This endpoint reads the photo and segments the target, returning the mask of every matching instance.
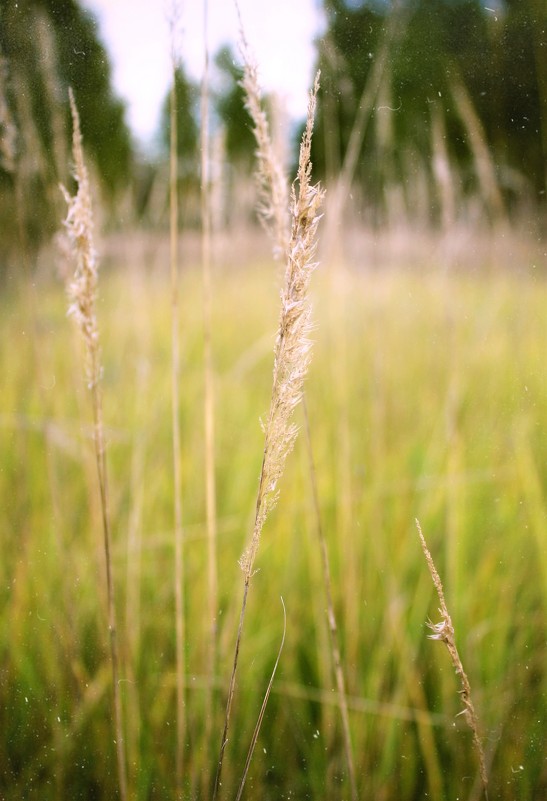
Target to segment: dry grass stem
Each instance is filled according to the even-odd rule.
[[[291,198],[291,234],[288,248],[284,287],[281,294],[281,311],[275,348],[272,392],[268,420],[263,426],[265,439],[251,542],[239,561],[244,575],[244,590],[226,709],[225,719],[213,794],[215,800],[219,791],[224,751],[226,746],[239,652],[249,587],[264,523],[278,500],[278,482],[282,475],[286,459],[294,444],[298,429],[291,421],[294,410],[301,399],[303,383],[310,361],[311,342],[309,338],[311,309],[308,299],[309,282],[315,267],[316,234],[320,218],[319,210],[325,193],[318,185],[312,185],[310,153],[319,77],[318,73],[309,101],[306,127],[301,144],[297,178],[298,190],[293,186]]]
[[[209,638],[209,657],[208,661],[209,683],[206,700],[206,742],[211,742],[213,718],[213,697],[214,681],[217,670],[218,632],[217,616],[218,612],[217,520],[217,510],[215,464],[215,396],[212,342],[212,290],[211,257],[212,215],[210,172],[209,135],[209,54],[207,41],[208,3],[204,1],[204,49],[205,57],[201,91],[201,203],[202,237],[203,313],[204,357],[204,409],[206,522],[208,549],[208,596],[210,633]]]
[[[357,801],[358,797],[357,784],[350,727],[346,685],[342,661],[332,589],[331,571],[326,539],[322,525],[316,471],[314,462],[307,404],[304,397],[303,405],[305,424],[305,429],[312,489],[313,504],[316,521],[316,529],[320,547],[324,586],[327,608],[327,618],[334,674],[340,700],[340,709],[342,724],[342,730],[352,797],[352,801]]]
[[[456,110],[467,134],[467,140],[475,162],[476,175],[479,183],[482,198],[488,211],[494,220],[504,221],[506,216],[505,205],[496,174],[496,167],[489,147],[486,133],[470,94],[461,76],[458,68],[452,63],[450,70],[450,87]]]
[[[267,118],[262,107],[262,94],[259,84],[256,64],[252,58],[241,26],[242,53],[244,61],[244,77],[242,83],[246,99],[246,107],[254,123],[254,133],[257,143],[257,179],[261,193],[258,211],[264,225],[274,238],[274,256],[287,253],[289,224],[287,212],[288,184],[282,168],[274,151]],[[342,665],[334,607],[332,600],[332,588],[327,547],[321,524],[308,418],[306,405],[304,400],[304,411],[310,468],[317,524],[317,530],[320,543],[324,584],[327,602],[327,616],[335,676],[341,700],[340,704],[344,742],[353,801],[358,797],[355,771],[351,741],[344,675]]]
[[[39,45],[45,93],[50,114],[49,123],[52,135],[52,149],[56,174],[59,181],[64,181],[66,174],[66,135],[64,110],[62,104],[62,88],[60,84],[56,42],[52,28],[48,25],[46,12],[39,10],[35,20],[35,32]]]
[[[437,623],[428,622],[428,626],[433,632],[428,638],[441,641],[446,645],[455,671],[461,682],[459,693],[465,708],[459,713],[464,715],[466,721],[472,732],[474,745],[478,754],[480,774],[485,798],[488,799],[488,782],[484,752],[479,734],[478,720],[471,697],[471,687],[456,646],[453,624],[446,605],[442,583],[425,540],[419,521],[415,520],[422,547],[434,585],[438,594],[440,605],[439,611],[442,619]]]
[[[21,210],[25,212],[23,219],[27,226],[29,210],[26,206],[25,192],[32,191],[31,187],[35,185],[34,180],[39,178],[46,186],[51,176],[48,155],[39,132],[31,101],[32,93],[28,79],[21,71],[11,73],[11,81],[13,88],[13,96],[18,127],[17,152],[17,171],[16,192],[21,193],[17,201],[21,206]]]
[[[172,431],[174,518],[174,532],[175,564],[174,568],[175,598],[176,674],[177,735],[176,742],[176,784],[177,798],[181,798],[184,767],[184,746],[186,735],[186,694],[184,680],[186,669],[184,645],[185,639],[184,568],[182,493],[181,438],[179,416],[179,385],[180,363],[179,328],[178,224],[178,152],[176,73],[177,60],[175,50],[175,35],[178,9],[174,7],[171,23],[172,61],[172,84],[170,98],[170,265],[171,291],[171,381]]]
[[[240,801],[244,788],[253,753],[256,745],[264,717],[267,705],[283,649],[286,635],[286,609],[282,596],[281,601],[283,609],[283,615],[284,621],[282,638],[274,665],[255,727],[246,760],[243,775],[238,790],[236,801]]]
[[[94,442],[100,494],[106,569],[108,621],[113,692],[114,720],[120,798],[125,801],[127,794],[127,780],[122,707],[119,680],[119,658],[116,625],[114,582],[111,552],[111,539],[105,442],[100,384],[101,368],[98,324],[95,310],[98,275],[98,263],[93,241],[93,219],[89,179],[83,156],[82,139],[78,114],[72,91],[69,92],[73,123],[73,144],[74,174],[77,184],[77,194],[72,198],[64,187],[62,191],[69,206],[65,224],[76,266],[74,275],[68,287],[70,301],[69,312],[80,329],[85,345],[87,378],[92,400],[94,425]]]

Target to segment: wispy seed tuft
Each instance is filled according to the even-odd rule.
[[[75,264],[74,274],[68,281],[67,290],[70,302],[68,314],[74,318],[82,333],[86,347],[86,372],[90,388],[98,383],[101,376],[98,326],[95,308],[97,292],[98,272],[98,260],[93,241],[93,217],[89,177],[83,156],[82,138],[79,117],[72,90],[69,90],[70,103],[73,123],[73,141],[74,175],[77,185],[76,195],[71,196],[65,187],[61,187],[68,206],[67,216],[64,222]]]

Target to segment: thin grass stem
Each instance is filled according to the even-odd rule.
[[[95,455],[99,488],[106,572],[108,625],[113,692],[114,723],[120,798],[124,801],[127,797],[127,771],[123,730],[123,715],[119,676],[119,652],[116,623],[114,577],[111,550],[111,534],[107,468],[100,380],[102,372],[99,342],[99,333],[95,307],[98,275],[97,259],[93,241],[92,207],[88,175],[84,160],[79,118],[73,94],[70,89],[70,101],[73,123],[73,155],[75,163],[75,176],[78,186],[77,194],[73,198],[63,189],[68,206],[68,214],[65,222],[76,263],[76,270],[69,288],[71,303],[69,311],[80,328],[84,340],[86,356],[86,371],[92,402]]]
[[[305,437],[307,449],[314,511],[316,523],[316,531],[320,548],[323,576],[323,584],[327,606],[326,612],[331,649],[332,663],[340,701],[340,710],[342,725],[342,730],[352,797],[353,801],[357,801],[358,795],[356,775],[350,727],[346,685],[342,662],[337,625],[332,592],[332,581],[327,544],[322,524],[315,464],[314,460],[307,404],[304,395],[303,402],[303,409],[305,424]]]
[[[204,49],[205,57],[201,91],[201,199],[202,245],[203,308],[204,364],[204,407],[205,455],[206,524],[208,549],[208,574],[209,648],[208,671],[210,680],[206,698],[206,718],[205,722],[206,744],[211,741],[213,717],[213,701],[214,679],[217,670],[218,628],[217,622],[218,604],[217,527],[215,461],[215,419],[214,411],[215,403],[214,372],[212,346],[212,285],[211,262],[211,200],[209,148],[209,53],[207,40],[208,2],[204,0]]]
[[[171,384],[174,525],[175,564],[174,568],[175,600],[176,672],[176,706],[177,710],[176,739],[176,786],[177,798],[181,798],[184,767],[184,746],[187,726],[186,717],[186,695],[184,679],[186,670],[184,646],[185,638],[184,567],[182,492],[181,437],[179,417],[179,386],[180,364],[179,329],[178,227],[178,181],[176,63],[173,23],[172,22],[172,84],[170,96],[170,259],[171,294]]]
[[[422,547],[434,586],[437,592],[440,604],[441,621],[435,624],[428,621],[428,625],[434,634],[429,635],[430,639],[438,640],[444,642],[448,650],[456,675],[460,678],[461,687],[459,694],[464,705],[462,712],[468,725],[472,732],[474,746],[476,750],[479,762],[479,768],[485,799],[488,801],[488,781],[484,751],[479,734],[478,720],[471,697],[471,687],[456,645],[453,625],[447,607],[442,583],[425,540],[419,521],[415,520]]]
[[[288,183],[282,168],[274,152],[268,120],[262,106],[262,96],[258,79],[258,70],[245,37],[240,16],[241,50],[244,62],[244,75],[241,85],[245,92],[245,105],[254,123],[254,133],[257,144],[257,179],[260,195],[258,214],[264,226],[274,239],[274,257],[286,256],[289,242],[289,220],[287,214]],[[303,394],[303,406],[314,503],[323,569],[324,584],[328,607],[327,616],[333,663],[339,693],[344,741],[353,801],[358,799],[355,769],[351,741],[345,684],[332,597],[332,587],[327,549],[321,521],[307,406]]]
[[[261,535],[266,520],[278,500],[278,484],[283,472],[287,456],[292,449],[297,435],[297,429],[292,422],[293,411],[301,400],[303,383],[309,366],[311,346],[309,337],[311,310],[308,299],[308,288],[312,273],[316,265],[314,261],[317,229],[320,218],[319,210],[324,194],[322,188],[311,184],[311,142],[319,79],[318,73],[309,102],[306,128],[302,139],[297,177],[298,193],[293,185],[291,205],[291,231],[285,275],[285,282],[281,297],[281,309],[274,355],[273,381],[269,414],[264,429],[264,446],[252,535],[248,546],[240,560],[244,576],[244,590],[221,743],[213,792],[213,799],[218,798],[224,755],[227,742],[238,660],[249,588]]]
[[[284,622],[282,639],[280,645],[264,698],[253,734],[246,760],[244,770],[235,801],[240,801],[243,792],[251,761],[261,728],[272,687],[283,649],[286,635],[286,611],[285,604],[281,596],[281,601],[283,609]]]

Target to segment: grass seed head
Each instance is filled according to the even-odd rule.
[[[436,568],[418,520],[415,520],[422,547],[430,573],[440,601],[439,611],[442,617],[441,621],[435,624],[428,620],[428,626],[434,633],[427,636],[433,640],[443,641],[449,653],[454,670],[460,681],[461,685],[458,691],[465,708],[458,714],[463,715],[472,732],[474,745],[478,756],[479,764],[479,770],[485,797],[488,800],[488,780],[484,752],[479,733],[479,724],[471,696],[471,687],[456,645],[454,629],[446,603],[441,579]]]
[[[311,354],[311,309],[308,296],[309,283],[316,264],[314,260],[317,230],[320,218],[319,210],[325,193],[320,187],[311,185],[311,141],[317,92],[319,85],[317,77],[314,88],[310,95],[306,128],[302,140],[297,178],[291,194],[291,233],[288,245],[284,284],[281,295],[281,308],[274,354],[273,384],[269,415],[265,427],[265,441],[255,523],[251,543],[239,562],[246,576],[251,575],[262,529],[267,516],[276,505],[278,494],[277,485],[283,473],[286,459],[293,447],[299,430],[291,420],[295,408],[301,400],[304,380],[308,370]]]
[[[83,155],[82,138],[79,117],[72,90],[69,90],[70,102],[73,124],[73,145],[74,175],[77,185],[77,193],[72,197],[65,187],[61,187],[68,206],[67,216],[64,222],[75,264],[75,270],[67,286],[70,303],[68,312],[75,320],[82,333],[86,345],[87,361],[86,369],[89,385],[94,386],[100,378],[99,338],[95,307],[97,290],[98,272],[98,262],[93,240],[93,218],[89,177]]]

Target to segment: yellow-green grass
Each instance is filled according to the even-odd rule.
[[[470,798],[477,775],[476,761],[457,695],[458,684],[443,647],[426,639],[426,618],[437,619],[436,600],[414,525],[418,516],[444,582],[458,646],[472,686],[489,764],[491,799],[541,799],[547,788],[544,742],[546,712],[547,488],[546,280],[524,264],[517,273],[445,273],[442,269],[346,272],[323,266],[314,279],[314,357],[306,389],[323,524],[327,536],[348,690],[352,736],[361,799]],[[0,317],[0,500],[1,506],[0,619],[0,795],[4,798],[115,798],[116,778],[110,714],[102,550],[87,395],[82,384],[79,347],[60,286],[51,281],[37,287],[37,319],[30,319],[24,291],[4,298]],[[170,299],[167,272],[161,263],[146,266],[133,257],[132,264],[107,263],[100,279],[100,318],[119,628],[131,790],[137,799],[173,798],[176,737],[170,402]],[[241,597],[240,557],[249,536],[262,452],[259,417],[268,411],[279,286],[274,266],[257,264],[248,268],[226,266],[215,276],[213,322],[216,393],[220,671],[215,699],[214,743],[204,743],[208,641],[202,402],[202,326],[199,269],[185,268],[181,280],[181,410],[186,569],[188,699],[187,796],[200,787],[204,764],[213,776]],[[346,798],[349,790],[325,618],[325,604],[305,442],[299,437],[282,480],[280,503],[265,528],[253,583],[223,776],[225,797],[233,796],[283,630],[282,595],[287,609],[287,640],[246,786],[248,798]]]

